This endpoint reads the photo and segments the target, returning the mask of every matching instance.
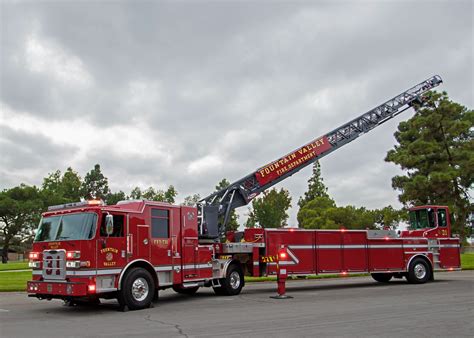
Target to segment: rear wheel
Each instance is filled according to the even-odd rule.
[[[153,279],[149,272],[141,268],[134,268],[128,272],[123,282],[122,287],[118,295],[118,300],[121,306],[127,306],[129,309],[134,310],[150,307],[151,304],[155,295],[155,287]]]
[[[430,267],[428,263],[424,259],[420,258],[415,258],[410,264],[407,279],[409,283],[417,284],[421,284],[427,282],[431,278],[432,272]]]
[[[230,295],[228,296],[238,295],[241,291],[244,285],[244,278],[242,270],[240,266],[236,264],[231,264],[227,270],[226,277],[220,280],[221,287],[213,287],[214,291],[217,295]]]
[[[393,275],[394,274],[388,273],[372,273],[371,275],[374,280],[381,283],[387,283],[392,279]]]
[[[189,295],[193,295],[198,291],[199,287],[200,286],[185,288],[184,287],[177,285],[173,285],[173,290],[178,293],[183,294]]]

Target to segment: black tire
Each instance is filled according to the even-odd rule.
[[[388,273],[372,273],[371,275],[374,280],[381,283],[387,283],[392,279],[393,275],[394,274]]]
[[[419,284],[426,283],[431,278],[432,272],[430,265],[424,259],[420,258],[415,258],[410,264],[407,277],[407,282],[414,284]]]
[[[155,284],[152,277],[148,271],[142,268],[133,268],[125,276],[121,289],[118,294],[118,300],[121,306],[126,306],[131,310],[136,310],[150,307],[151,304],[155,295]]]
[[[173,285],[173,290],[178,293],[188,295],[193,295],[198,291],[199,287],[200,286],[185,288],[184,287],[177,285]]]
[[[213,289],[216,295],[221,296],[226,295],[225,291],[223,287],[214,287],[213,285]],[[222,278],[221,283],[223,280]]]
[[[227,270],[226,277],[220,280],[221,287],[215,287],[214,292],[219,295],[225,295],[232,296],[240,294],[241,291],[244,285],[244,279],[243,272],[240,266],[236,264],[231,264]]]

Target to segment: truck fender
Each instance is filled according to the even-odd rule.
[[[417,255],[413,255],[409,260],[406,266],[406,270],[408,273],[410,265],[413,260],[414,259],[419,257],[423,259],[428,262],[429,265],[433,274],[434,270],[433,264],[430,259],[426,255],[422,254],[415,254]]]
[[[241,266],[241,264],[239,260],[235,259],[228,259],[224,264],[224,266],[221,272],[221,277],[223,278],[227,275],[227,271],[230,265],[235,264],[239,266]]]
[[[121,283],[123,278],[127,272],[129,270],[133,267],[141,267],[145,269],[150,272],[155,282],[156,287],[158,287],[158,279],[157,274],[154,268],[151,264],[151,263],[143,259],[137,259],[130,262],[125,266],[120,274],[118,282],[118,290],[121,290]]]

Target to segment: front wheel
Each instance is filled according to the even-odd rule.
[[[226,275],[226,277],[220,280],[221,287],[214,287],[214,290],[217,295],[227,295],[229,296],[238,295],[241,291],[244,285],[244,278],[242,270],[240,266],[236,264],[229,265]]]
[[[134,268],[129,271],[125,277],[122,287],[118,295],[118,300],[121,306],[127,306],[129,309],[134,310],[150,307],[151,304],[155,295],[155,287],[153,279],[149,272],[141,268]]]
[[[394,274],[388,273],[372,273],[371,275],[374,280],[381,283],[387,283],[392,279],[393,275]]]
[[[424,259],[420,258],[415,258],[410,264],[407,279],[409,283],[417,284],[421,284],[427,282],[431,277],[432,272],[430,267],[428,263]]]

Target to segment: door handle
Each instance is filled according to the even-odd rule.
[[[171,250],[167,250],[168,257],[171,257]]]

